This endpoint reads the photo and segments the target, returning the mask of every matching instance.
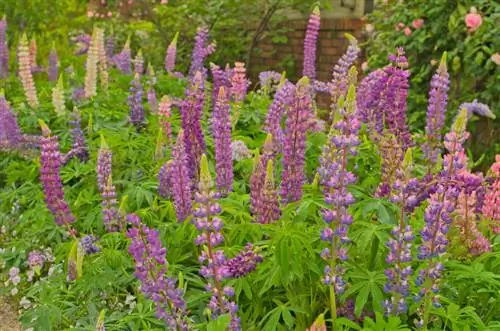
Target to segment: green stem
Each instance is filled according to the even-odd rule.
[[[335,325],[336,323],[337,318],[336,305],[336,298],[335,291],[333,283],[331,286],[330,284],[330,303],[331,307],[330,308],[331,312],[332,326],[332,331],[336,329]]]
[[[428,330],[427,327],[429,321],[430,313],[430,305],[431,295],[430,297],[427,293],[426,295],[424,304],[424,308],[423,327],[423,331],[427,331]]]

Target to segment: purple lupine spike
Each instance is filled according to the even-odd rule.
[[[76,36],[71,40],[74,42],[79,45],[79,49],[75,51],[75,55],[79,56],[87,53],[90,46],[91,40],[92,39],[91,35],[87,34],[81,34]]]
[[[227,75],[226,71],[222,70],[219,66],[212,63],[210,63],[210,67],[213,78],[212,95],[212,104],[214,108],[218,98],[218,95],[221,87],[224,87],[226,93],[230,91],[231,87],[231,76]]]
[[[265,224],[272,223],[278,220],[280,217],[281,212],[279,204],[279,196],[275,186],[274,179],[273,170],[273,159],[268,159],[266,167],[266,174],[264,179],[264,183],[262,191],[262,202],[261,200],[262,211],[260,219],[258,219],[258,223]]]
[[[106,187],[108,180],[111,176],[112,156],[112,152],[109,148],[103,136],[101,136],[101,146],[98,153],[96,173],[97,173],[97,178],[98,188],[100,192],[103,192]]]
[[[309,79],[306,77],[302,77],[297,84],[293,101],[287,111],[286,129],[284,135],[283,160],[283,171],[280,194],[283,201],[287,203],[299,200],[302,196],[302,188],[305,178],[304,170],[305,162],[305,153],[306,135],[310,128],[310,119],[314,116],[313,112],[311,96],[309,92]]]
[[[197,170],[199,167],[199,161],[206,148],[205,140],[202,129],[201,123],[201,119],[204,102],[204,80],[201,72],[198,72],[193,78],[189,86],[186,90],[186,94],[185,98],[182,102],[180,110],[182,121],[182,127],[184,131],[184,142],[188,159],[189,169],[189,175],[191,179],[195,179],[197,175]]]
[[[166,56],[165,55],[164,65],[165,69],[168,73],[172,73],[174,71],[175,67],[176,58],[177,46],[177,42],[179,34],[177,31],[173,39],[169,45],[167,49]]]
[[[221,231],[223,226],[223,222],[217,215],[221,213],[221,207],[217,201],[220,195],[212,190],[213,185],[211,177],[208,167],[208,162],[205,154],[203,154],[200,163],[200,179],[197,192],[195,194],[196,207],[193,211],[194,218],[193,223],[200,234],[195,239],[195,244],[204,247],[199,257],[199,262],[203,265],[200,270],[200,274],[209,281],[205,289],[212,294],[210,301],[207,307],[210,311],[213,319],[215,319],[219,316],[228,313],[231,317],[231,322],[228,329],[238,331],[240,330],[240,321],[237,315],[238,306],[229,298],[234,297],[234,289],[229,286],[222,288],[222,279],[231,276],[228,271],[227,260],[222,249],[216,249],[224,240]]]
[[[230,92],[232,100],[236,102],[242,102],[245,98],[247,93],[247,89],[251,82],[246,78],[246,73],[245,64],[242,62],[235,62],[235,66],[232,71]]]
[[[149,106],[152,113],[156,113],[158,110],[158,104],[156,91],[153,85],[150,85],[147,92],[147,97]]]
[[[270,106],[264,125],[264,131],[270,134],[272,134],[274,143],[278,151],[282,151],[284,139],[284,134],[281,126],[281,122],[283,117],[292,103],[295,92],[295,85],[285,80],[284,75],[282,77],[282,82],[279,87]]]
[[[56,224],[63,226],[68,226],[75,221],[75,218],[71,212],[64,198],[64,194],[62,181],[60,177],[60,165],[61,157],[59,147],[59,141],[57,136],[53,135],[48,127],[44,122],[40,120],[43,135],[41,139],[40,146],[41,153],[40,160],[40,179],[42,183],[46,206],[54,216]]]
[[[7,40],[6,35],[7,25],[7,21],[5,15],[0,21],[0,78],[7,78],[9,73],[9,52]]]
[[[53,46],[50,52],[49,56],[49,60],[48,75],[49,81],[55,81],[58,79],[59,73],[59,62],[57,52],[55,48],[55,46]]]
[[[212,131],[214,136],[214,143],[216,167],[216,188],[221,195],[225,196],[232,191],[233,183],[233,169],[231,143],[231,120],[230,107],[224,87],[220,87],[216,104],[213,113]]]
[[[126,74],[130,74],[131,72],[131,56],[130,43],[130,39],[127,39],[127,40],[121,52],[113,56],[113,61],[118,69],[123,73]]]
[[[255,221],[260,223],[264,218],[264,211],[266,210],[263,204],[264,200],[264,191],[266,171],[267,164],[270,160],[274,161],[275,157],[275,147],[272,134],[268,134],[264,144],[262,157],[258,153],[254,159],[254,167],[250,179],[250,201],[251,203],[250,208]]]
[[[132,124],[138,128],[140,128],[144,125],[145,117],[143,105],[142,101],[143,93],[143,88],[140,79],[139,75],[136,73],[134,78],[131,83],[129,91],[130,93],[128,99],[128,103],[130,111],[129,120]]]
[[[467,110],[467,115],[469,119],[475,114],[480,116],[489,118],[494,119],[496,118],[495,114],[492,112],[488,105],[479,102],[475,99],[473,102],[469,102],[463,103],[458,107],[459,111],[464,108]]]
[[[320,165],[318,172],[325,197],[325,201],[328,206],[323,212],[323,220],[328,224],[321,232],[321,240],[328,242],[328,247],[323,249],[321,256],[327,263],[324,272],[323,282],[330,287],[332,295],[331,300],[335,300],[335,294],[343,294],[346,284],[343,278],[344,270],[340,262],[347,260],[347,249],[346,244],[350,241],[347,235],[349,226],[353,219],[347,208],[354,203],[354,197],[348,190],[348,186],[356,182],[356,175],[347,169],[349,157],[357,155],[356,148],[360,142],[358,135],[360,123],[355,114],[356,107],[355,102],[356,98],[354,85],[350,85],[347,95],[347,99],[344,104],[342,97],[338,110],[338,119],[332,124],[332,128],[328,136],[329,141],[325,146],[320,158]],[[356,73],[354,66],[351,72]]]
[[[484,198],[484,202],[482,208],[482,214],[492,222],[491,227],[494,233],[500,233],[500,154],[497,154],[495,162],[490,169],[492,177],[491,180],[491,184],[487,188]]]
[[[392,195],[392,191],[398,169],[400,169],[403,159],[404,153],[404,149],[398,142],[396,137],[390,133],[376,138],[377,140],[381,161],[381,181],[375,193],[375,197],[387,197]]]
[[[115,38],[113,34],[112,33],[107,37],[106,42],[106,50],[105,52],[108,59],[109,60],[111,60],[112,59],[114,55],[115,45]]]
[[[304,43],[304,52],[303,67],[303,71],[302,75],[307,77],[313,81],[316,77],[316,52],[317,42],[320,26],[320,12],[319,7],[316,6],[310,16],[306,32]]]
[[[195,38],[195,42],[192,54],[192,60],[191,65],[189,71],[189,77],[193,77],[198,73],[196,72],[201,72],[204,81],[206,77],[206,70],[203,63],[206,57],[215,51],[215,44],[213,43],[207,45],[209,36],[208,35],[209,32],[207,27],[199,27]]]
[[[186,309],[186,304],[184,300],[184,293],[182,289],[178,288],[176,279],[167,276],[167,271],[166,248],[163,247],[157,230],[148,228],[145,224],[143,224],[138,216],[131,214],[126,217],[131,226],[127,231],[127,237],[132,240],[127,250],[135,260],[136,265],[134,274],[141,283],[140,289],[144,294],[148,298],[154,302],[156,310],[156,317],[166,322],[169,329],[182,331],[186,331],[190,329]]]
[[[17,148],[23,139],[22,135],[15,116],[11,109],[9,104],[5,98],[2,90],[0,93],[0,148],[13,149]]]
[[[384,130],[384,116],[383,112],[379,111],[378,106],[379,98],[386,85],[388,77],[382,68],[372,72],[362,79],[358,88],[357,97],[358,116],[361,121],[367,124],[368,129],[371,134],[382,135]]]
[[[80,115],[76,107],[71,115],[71,119],[69,122],[71,129],[72,147],[70,151],[64,156],[62,160],[62,164],[66,164],[71,158],[76,157],[82,162],[88,161],[89,155],[85,138],[84,134],[81,128],[81,122]]]
[[[429,93],[429,99],[427,111],[426,136],[426,141],[424,142],[423,149],[428,165],[428,172],[430,173],[435,166],[441,149],[442,132],[444,125],[449,85],[449,76],[446,64],[446,51],[442,57],[440,65],[433,77],[431,81],[431,89]]]
[[[138,53],[136,56],[133,61],[134,70],[134,74],[140,75],[139,76],[140,78],[144,72],[144,58],[140,49]]]
[[[225,278],[239,278],[244,276],[255,270],[258,264],[262,262],[263,258],[256,251],[252,244],[248,243],[244,248],[238,255],[231,259],[227,260],[222,268],[223,269],[222,273]]]
[[[345,96],[347,92],[349,83],[348,73],[351,66],[352,66],[359,55],[360,51],[357,40],[349,34],[344,34],[350,43],[345,54],[339,59],[333,70],[331,84],[329,85],[331,89],[332,101],[331,105],[332,107],[332,111],[331,118],[334,119],[333,113],[336,111],[337,103],[341,96]]]
[[[93,235],[86,235],[80,240],[79,245],[85,254],[85,255],[89,255],[94,254],[100,252],[100,249],[94,244],[97,242],[98,238],[97,238]]]
[[[279,84],[282,78],[282,74],[279,73],[274,71],[265,71],[259,73],[259,83],[262,89],[267,90],[269,90],[274,86]]]
[[[168,198],[172,197],[172,185],[173,181],[172,174],[172,164],[173,162],[174,161],[170,160],[165,163],[161,167],[158,175],[159,183],[158,191],[161,197]]]
[[[178,222],[182,222],[191,214],[192,202],[191,180],[189,176],[189,172],[188,157],[186,152],[184,131],[182,130],[178,133],[177,140],[172,152],[172,163],[170,169],[170,173],[172,181],[172,191]]]

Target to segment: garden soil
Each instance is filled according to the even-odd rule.
[[[21,331],[21,327],[17,319],[17,314],[13,308],[9,303],[4,297],[0,296],[0,331]]]

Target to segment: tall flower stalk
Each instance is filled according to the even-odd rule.
[[[7,21],[5,15],[0,21],[0,78],[4,78],[8,77],[9,71],[9,50],[6,35],[7,25]]]
[[[246,77],[246,70],[244,62],[235,62],[235,66],[232,71],[231,80],[231,85],[230,90],[231,98],[235,103],[233,109],[232,126],[234,130],[238,121],[240,108],[246,96],[248,87],[250,82]]]
[[[132,124],[138,128],[141,128],[144,124],[145,118],[144,109],[142,101],[143,95],[143,89],[142,85],[140,81],[140,76],[136,73],[134,78],[131,83],[129,91],[128,103],[129,107],[129,120]]]
[[[169,45],[167,49],[166,56],[165,55],[164,65],[165,69],[168,73],[172,73],[174,71],[175,67],[176,60],[177,44],[178,39],[179,35],[179,31],[178,33],[177,31],[173,39]]]
[[[172,103],[169,97],[167,96],[163,96],[160,102],[158,109],[158,114],[160,122],[160,123],[164,131],[166,137],[169,144],[172,144],[172,139],[171,116],[171,111]]]
[[[184,221],[191,213],[192,207],[192,201],[191,180],[189,176],[189,161],[186,153],[184,132],[182,129],[178,134],[176,143],[172,152],[172,163],[170,169],[170,174],[172,181],[172,191],[174,199],[174,203],[176,211],[177,219],[180,222]]]
[[[17,148],[21,143],[23,139],[17,120],[8,103],[2,90],[0,93],[0,148],[13,149]]]
[[[31,108],[38,108],[39,103],[33,78],[32,73],[31,61],[30,52],[28,45],[28,40],[25,33],[23,34],[20,41],[18,51],[19,71],[19,75],[28,103]]]
[[[431,89],[429,93],[429,101],[427,110],[426,139],[423,146],[423,150],[425,154],[428,165],[428,173],[430,173],[435,166],[440,153],[440,149],[442,136],[442,132],[444,125],[449,85],[449,75],[447,70],[446,61],[446,51],[442,57],[440,65],[433,77],[431,81]]]
[[[328,206],[323,212],[323,218],[327,225],[321,232],[321,239],[327,242],[327,247],[323,249],[321,256],[327,263],[324,272],[323,283],[330,287],[330,307],[332,322],[332,329],[335,329],[337,314],[336,302],[337,296],[344,292],[346,284],[343,278],[344,271],[341,262],[347,260],[347,249],[346,244],[350,241],[347,235],[349,225],[352,223],[352,217],[348,211],[348,207],[354,202],[354,198],[348,190],[348,186],[354,183],[356,179],[355,175],[347,169],[349,156],[357,155],[356,148],[359,144],[358,132],[360,128],[360,123],[355,115],[356,104],[355,86],[351,85],[348,92],[346,102],[342,97],[339,101],[337,120],[333,124],[328,137],[329,141],[325,147],[320,160],[320,167],[317,171],[320,175],[320,182],[324,189],[325,201]],[[355,67],[350,70],[355,71]]]
[[[316,52],[317,42],[320,26],[320,12],[319,7],[316,6],[310,16],[306,32],[304,43],[304,52],[303,67],[303,71],[302,75],[307,77],[312,80],[315,80],[316,76]]]
[[[46,205],[55,218],[55,222],[61,226],[65,226],[69,228],[70,224],[74,222],[75,218],[71,212],[64,198],[64,194],[62,181],[60,177],[60,173],[61,157],[59,145],[59,140],[57,136],[53,135],[48,127],[44,122],[40,120],[40,124],[43,135],[41,139],[40,146],[41,153],[40,160],[40,179],[42,183]]]
[[[304,168],[305,164],[305,148],[307,133],[310,128],[310,121],[313,116],[312,100],[309,91],[310,87],[308,78],[304,77],[299,80],[296,87],[294,98],[288,110],[284,138],[283,161],[283,172],[280,192],[282,200],[287,203],[300,200],[302,196],[302,189],[305,178]]]
[[[195,38],[195,42],[192,54],[192,58],[191,65],[189,71],[189,77],[193,77],[198,73],[196,72],[201,72],[204,81],[206,77],[206,69],[204,66],[204,61],[207,56],[211,54],[215,51],[215,43],[207,44],[209,39],[208,32],[209,34],[208,28],[203,26],[198,28],[197,33]]]
[[[500,233],[500,155],[496,155],[496,159],[495,163],[491,167],[491,172],[493,179],[493,183],[489,187],[485,196],[484,204],[482,207],[482,212],[485,217],[489,218],[492,222],[492,228],[494,233]]]
[[[144,58],[142,54],[142,50],[139,50],[139,51],[133,61],[134,69],[134,73],[137,75],[142,76],[142,75],[144,72]]]
[[[64,86],[62,74],[61,74],[56,85],[52,90],[52,101],[54,108],[55,112],[60,116],[64,116],[66,109],[65,105],[64,92]]]
[[[59,74],[59,62],[57,52],[57,51],[54,44],[49,54],[49,62],[48,73],[48,77],[50,81],[56,81],[58,78]]]
[[[189,323],[186,310],[186,304],[183,297],[184,293],[182,289],[178,288],[176,279],[167,276],[167,270],[168,263],[166,259],[166,248],[163,247],[157,230],[151,229],[141,222],[138,216],[132,214],[127,216],[127,221],[131,224],[131,228],[127,232],[127,237],[132,240],[128,250],[136,262],[135,275],[141,283],[140,289],[146,296],[154,302],[156,311],[156,317],[166,322],[169,329],[180,331],[186,331],[190,329]]]
[[[98,29],[94,28],[90,45],[89,50],[87,55],[86,68],[85,82],[84,86],[85,96],[86,98],[90,98],[96,96],[97,92],[97,67],[99,58],[97,40],[97,30]]]
[[[214,136],[214,140],[216,176],[216,188],[221,195],[225,196],[232,190],[233,182],[233,167],[232,160],[231,137],[231,118],[229,101],[225,92],[224,87],[220,87],[216,104],[213,113],[212,131]]]
[[[130,74],[131,72],[131,55],[130,42],[130,38],[128,38],[121,52],[117,54],[113,57],[113,61],[118,69],[123,73],[126,74]]]
[[[96,43],[98,58],[98,70],[101,87],[105,92],[108,88],[109,83],[108,62],[108,58],[106,53],[105,40],[104,29],[100,28],[96,28]]]
[[[82,162],[88,161],[89,157],[88,149],[86,143],[84,134],[81,128],[81,122],[80,113],[76,107],[71,114],[71,118],[69,122],[71,129],[72,146],[70,151],[63,157],[63,164],[67,163],[71,158],[76,157]]]

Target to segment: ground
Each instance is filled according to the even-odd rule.
[[[0,331],[21,331],[20,325],[17,319],[17,314],[6,298],[0,296]]]

